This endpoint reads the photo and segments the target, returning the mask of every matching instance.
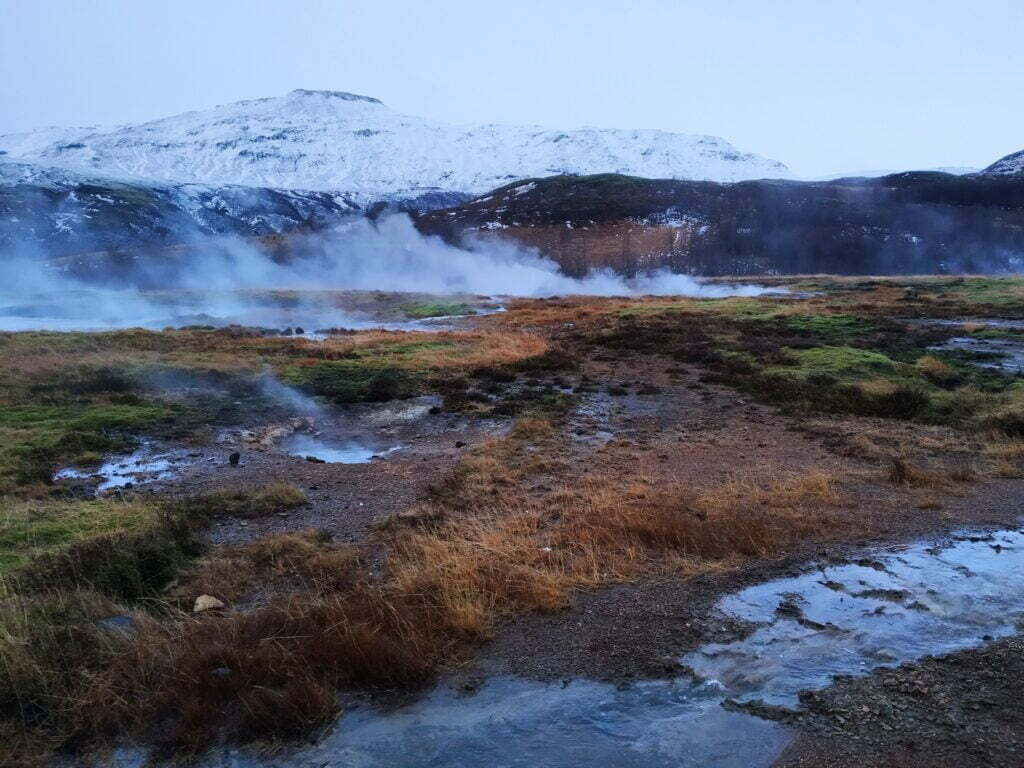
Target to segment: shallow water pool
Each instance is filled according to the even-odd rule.
[[[331,441],[304,434],[296,434],[282,441],[281,448],[290,455],[304,458],[309,457],[327,463],[343,463],[347,464],[366,463],[376,458],[380,458],[401,449],[402,445],[379,445],[357,440],[345,440]]]

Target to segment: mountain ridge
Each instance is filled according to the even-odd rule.
[[[982,174],[989,175],[1024,175],[1024,149],[1004,156],[981,171]]]
[[[166,182],[154,183],[34,165],[0,158],[0,254],[43,254],[49,258],[93,251],[127,249],[132,250],[202,241],[205,237],[226,235],[252,237],[323,228],[363,212],[359,205],[340,193],[227,185],[182,184]]]
[[[555,261],[566,274],[581,277],[597,267],[629,276],[656,269],[699,275],[745,275],[826,273],[863,274],[1011,273],[1024,269],[1024,176],[973,175],[961,176],[938,172],[905,172],[878,178],[852,178],[821,182],[786,180],[753,180],[731,183],[640,178],[611,174],[521,180],[449,209],[427,211],[414,215],[418,230],[454,243],[498,239],[526,246]]]
[[[241,101],[137,124],[105,129],[46,129],[45,141],[31,133],[0,136],[0,149],[7,159],[73,170],[165,182],[248,186],[341,192],[360,202],[410,198],[431,191],[481,193],[521,178],[569,173],[622,172],[643,176],[725,181],[790,175],[784,164],[738,150],[721,138],[646,129],[550,129],[537,126],[484,124],[457,125],[395,112],[375,98],[346,92],[297,89],[283,96]]]

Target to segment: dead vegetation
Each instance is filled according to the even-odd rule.
[[[196,535],[210,518],[266,516],[305,502],[300,489],[280,482],[257,489],[223,489],[201,499],[177,500],[143,536],[119,530],[35,558],[0,602],[0,763],[45,763],[50,749],[85,750],[128,739],[155,746],[164,756],[188,757],[222,742],[297,738],[313,732],[337,716],[339,689],[385,692],[428,684],[443,665],[456,662],[516,612],[557,611],[571,602],[573,591],[645,579],[680,578],[788,554],[805,545],[871,533],[869,514],[848,491],[853,482],[871,482],[931,510],[985,476],[1021,477],[1024,462],[1019,391],[923,350],[931,337],[891,324],[887,316],[906,304],[901,287],[882,283],[828,294],[807,302],[581,299],[513,303],[510,313],[481,319],[486,331],[454,334],[367,333],[333,337],[322,344],[203,332],[50,335],[2,340],[15,357],[32,363],[36,383],[76,365],[74,397],[110,399],[119,366],[155,364],[247,372],[265,364],[346,397],[353,382],[375,396],[392,391],[380,371],[399,371],[444,396],[445,409],[517,417],[508,435],[466,452],[421,504],[381,523],[369,541],[341,545],[313,531],[290,532],[209,551]],[[680,372],[699,371],[707,383],[728,385],[798,414],[805,433],[871,470],[853,477],[841,460],[826,465],[731,467],[724,479],[685,483],[663,469],[650,449],[613,439],[599,461],[574,464],[567,458],[564,414],[573,396],[608,385],[579,374],[580,356],[627,360],[651,354]],[[951,314],[967,300],[960,293],[929,299]],[[193,614],[194,598],[205,593],[227,605]],[[640,382],[627,390],[653,398],[659,386]]]
[[[105,736],[136,739],[175,755],[197,754],[216,741],[293,738],[329,721],[337,712],[334,691],[352,686],[407,687],[429,682],[438,665],[489,634],[497,619],[516,611],[553,611],[567,604],[571,590],[656,575],[683,575],[778,553],[803,536],[826,535],[838,525],[830,512],[843,500],[828,472],[737,474],[722,485],[698,489],[659,485],[643,474],[628,479],[593,476],[546,491],[528,492],[521,480],[551,467],[534,454],[560,439],[554,425],[536,417],[524,420],[512,434],[465,458],[417,515],[381,530],[388,553],[384,574],[375,577],[362,563],[358,549],[335,545],[313,532],[274,536],[206,554],[184,571],[162,601],[143,611],[118,607],[99,595],[56,589],[7,601],[5,609],[25,618],[55,600],[61,612],[40,622],[8,620],[3,654],[12,698],[2,707],[8,732],[32,732],[46,745],[90,744]],[[191,615],[188,607],[198,594],[212,594],[228,603],[228,609]],[[96,620],[117,613],[131,618],[131,632],[103,630]],[[59,672],[68,653],[82,660],[69,677]],[[216,495],[192,506],[216,512],[225,501]],[[51,633],[44,643],[34,635],[41,631]]]

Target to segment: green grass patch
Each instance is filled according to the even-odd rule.
[[[285,372],[284,378],[286,382],[316,396],[324,397],[339,403],[382,402],[415,396],[421,390],[418,376],[394,367],[374,367],[355,361],[332,361],[319,363],[310,366],[292,367]]]
[[[111,499],[29,502],[10,502],[0,509],[0,579],[25,566],[32,560],[46,554],[51,554],[72,544],[97,536],[138,530],[156,521],[155,508],[136,502],[127,502]]]
[[[72,406],[14,406],[0,410],[0,428],[19,428],[42,429],[50,432],[69,431],[105,431],[143,428],[161,420],[169,415],[169,408],[157,405],[128,405],[105,404],[80,407]]]
[[[102,405],[17,406],[0,409],[0,492],[14,491],[18,486],[49,481],[55,463],[87,453],[101,453],[126,447],[128,434],[150,428],[172,417],[173,410],[165,406],[100,404]]]
[[[726,299],[702,299],[698,301],[698,308],[713,311],[724,316],[729,316],[739,319],[748,319],[766,320],[781,316],[782,312],[777,304],[757,298],[730,298]]]
[[[794,373],[805,377],[817,374],[830,376],[840,380],[855,380],[874,377],[901,378],[907,375],[905,367],[880,352],[845,346],[823,346],[806,349],[789,349],[788,352],[795,361],[795,365],[780,369],[772,372]]]
[[[409,319],[423,319],[428,318],[476,314],[475,310],[471,305],[464,303],[428,302],[407,302],[398,307]]]
[[[956,279],[946,282],[926,286],[942,297],[959,301],[969,306],[976,312],[983,314],[986,307],[1004,310],[1017,316],[1022,314],[1021,309],[1024,298],[1024,279],[1005,277],[988,277],[984,278]]]
[[[782,323],[788,329],[796,332],[809,334],[829,342],[849,340],[870,332],[874,329],[874,325],[866,319],[847,314],[824,314],[818,315],[805,314],[787,316]]]
[[[1017,341],[1024,340],[1024,329],[1013,328],[988,327],[983,329],[975,331],[969,334],[972,337],[981,339],[1004,340],[1012,340]]]
[[[690,302],[669,301],[661,302],[645,300],[618,310],[613,315],[621,317],[680,314],[694,312],[694,307]]]

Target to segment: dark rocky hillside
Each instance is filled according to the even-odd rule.
[[[992,175],[996,174],[1003,175],[1024,175],[1024,150],[1022,150],[1003,157],[982,171],[983,174]]]
[[[427,212],[416,216],[419,230],[456,242],[470,236],[507,238],[531,246],[558,262],[568,274],[579,275],[594,267],[608,267],[625,274],[658,267],[705,275],[823,273],[852,274],[995,273],[1020,271],[1024,266],[1024,177],[985,175],[959,176],[934,172],[908,172],[877,178],[852,178],[821,182],[763,180],[724,184],[710,182],[645,179],[618,175],[562,176],[518,182],[451,209]]]
[[[414,199],[394,201],[363,207],[348,194],[228,185],[175,184],[84,175],[60,169],[40,167],[25,163],[0,162],[0,253],[13,252],[39,258],[57,258],[98,252],[139,251],[201,243],[211,236],[263,237],[294,232],[309,232],[331,226],[351,215],[376,215],[386,211],[412,212],[457,204],[470,196],[431,190]]]
[[[343,196],[325,193],[232,186],[154,183],[85,176],[66,171],[5,162],[0,167],[0,249],[51,258],[88,252],[183,244],[212,235],[257,236],[322,227],[342,216],[359,211],[359,207]]]

